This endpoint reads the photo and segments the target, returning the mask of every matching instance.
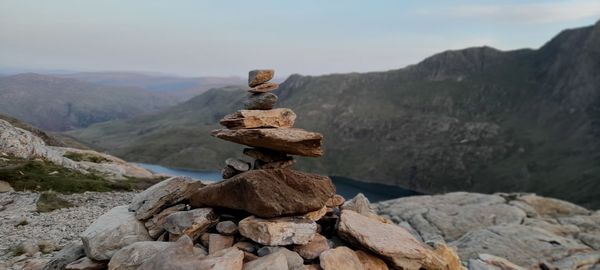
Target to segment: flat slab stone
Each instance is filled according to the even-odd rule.
[[[218,217],[211,208],[199,208],[188,211],[181,211],[168,215],[164,224],[164,229],[170,233],[170,234],[180,236],[184,234],[189,236],[193,240],[197,239],[201,235],[218,222]]]
[[[319,257],[320,265],[323,270],[364,270],[363,265],[357,256],[354,251],[347,247],[342,246],[334,249],[330,249],[325,251],[321,253]]]
[[[279,84],[270,82],[266,82],[250,89],[248,92],[255,93],[263,93],[275,90],[279,88]]]
[[[171,207],[165,209],[151,218],[147,220],[144,224],[148,231],[151,237],[157,239],[160,235],[164,233],[164,223],[166,222],[166,218],[171,214],[180,211],[184,210],[186,206],[185,204],[178,204]]]
[[[133,212],[129,212],[126,205],[122,205],[114,208],[101,216],[93,223],[80,235],[82,240],[85,252],[88,257],[95,260],[108,260],[120,249],[130,244],[141,241],[149,241],[153,240],[147,231],[143,223],[136,219]]]
[[[263,245],[275,246],[296,244],[300,245],[309,243],[316,234],[317,226],[315,222],[304,218],[296,217],[284,217],[268,219],[264,219],[251,216],[239,221],[239,230],[241,235]]]
[[[384,223],[376,219],[365,216],[350,210],[342,210],[338,231],[338,235],[343,239],[358,246],[362,247],[384,258],[390,262],[392,266],[401,269],[448,269],[448,264],[429,247],[420,242],[404,229],[396,225]]]
[[[144,220],[149,218],[166,208],[189,198],[189,196],[204,184],[199,181],[194,180],[188,177],[172,177],[154,185],[140,193],[134,198],[129,207],[129,211],[134,211],[136,219]]]
[[[321,209],[329,198],[335,194],[335,189],[330,178],[324,176],[286,169],[272,169],[268,170],[253,170],[239,174],[231,178],[215,184],[208,185],[198,190],[191,198],[190,204],[194,207],[202,207],[206,206],[227,208],[246,211],[257,216],[269,218],[285,215],[302,215],[306,213]]]
[[[295,155],[314,157],[323,156],[323,151],[321,147],[322,141],[322,135],[318,133],[296,128],[286,128],[266,129],[237,129],[236,130],[222,129],[212,131],[211,135],[221,139],[237,143],[254,147],[265,148],[290,154]]]
[[[297,115],[290,109],[284,108],[277,108],[279,109],[265,110],[240,110],[234,113],[225,116],[220,120],[220,124],[230,129],[251,128],[289,128],[293,126]]]
[[[263,69],[259,70],[251,70],[249,73],[248,82],[248,86],[253,87],[264,83],[269,81],[274,77],[274,73],[275,73],[273,69]]]

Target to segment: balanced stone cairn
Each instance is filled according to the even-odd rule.
[[[278,99],[271,91],[278,89],[278,84],[269,82],[274,76],[274,70],[254,70],[249,72],[248,82],[250,95],[245,104],[245,109],[225,116],[220,122],[226,129],[214,130],[212,135],[219,138],[253,147],[244,149],[243,153],[255,160],[253,166],[242,160],[234,158],[230,158],[225,161],[226,165],[222,172],[223,179],[227,179],[251,169],[283,169],[291,167],[295,162],[294,158],[288,155],[297,155],[313,157],[317,157],[323,154],[321,147],[322,134],[307,131],[293,127],[297,115],[290,109],[286,108],[273,109]]]
[[[361,194],[348,201],[336,194],[334,185],[329,177],[289,169],[295,160],[289,155],[316,157],[323,155],[321,147],[322,135],[293,127],[296,116],[289,108],[273,109],[278,97],[269,92],[277,88],[277,84],[269,83],[275,73],[271,70],[250,71],[249,84],[251,94],[244,109],[226,116],[220,122],[227,128],[213,131],[213,136],[249,146],[243,153],[255,159],[253,164],[239,159],[227,159],[222,181],[210,184],[184,177],[173,177],[156,184],[137,195],[129,205],[116,207],[100,217],[81,234],[82,245],[70,247],[51,261],[45,269],[175,269],[222,269],[226,270],[289,269],[359,270],[384,269],[464,269],[454,250],[442,242],[426,245],[406,230],[372,211],[368,199]]]

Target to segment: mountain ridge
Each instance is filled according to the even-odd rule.
[[[539,49],[502,51],[489,47],[482,47],[442,52],[405,68],[381,72],[334,74],[319,76],[291,75],[275,92],[279,97],[278,107],[292,108],[300,116],[297,127],[319,131],[325,135],[325,156],[321,161],[300,158],[297,166],[316,172],[346,176],[366,181],[400,185],[419,192],[433,193],[463,190],[488,193],[517,191],[532,192],[568,200],[590,207],[599,207],[600,144],[598,139],[600,132],[600,79],[593,74],[600,74],[600,53],[599,24],[592,26],[563,31]],[[76,137],[127,159],[170,166],[200,169],[219,169],[222,165],[213,162],[237,154],[235,149],[207,136],[226,112],[242,108],[243,88],[233,92],[229,91],[211,90],[181,105],[156,114],[125,121],[108,122],[70,133]]]

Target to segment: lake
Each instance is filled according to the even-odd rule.
[[[408,196],[421,195],[420,193],[410,190],[395,186],[373,183],[368,183],[345,177],[337,176],[330,176],[333,182],[336,187],[337,193],[348,199],[352,198],[358,194],[359,192],[364,194],[371,202],[375,202]],[[158,165],[141,163],[135,163],[138,165],[155,173],[164,174],[175,176],[187,176],[196,179],[215,182],[222,180],[220,171],[203,171],[180,169],[170,168]]]

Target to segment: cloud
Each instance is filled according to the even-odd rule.
[[[600,1],[595,0],[593,1],[567,1],[544,3],[523,3],[479,5],[464,5],[450,8],[444,12],[449,12],[449,16],[459,18],[470,18],[492,20],[513,23],[524,23],[539,24],[548,23],[565,22],[594,17],[600,17]]]

